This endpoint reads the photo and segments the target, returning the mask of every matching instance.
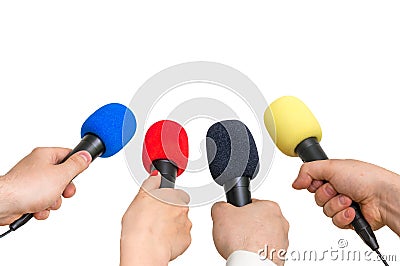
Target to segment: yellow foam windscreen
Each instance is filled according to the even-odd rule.
[[[286,155],[295,157],[297,155],[295,151],[296,147],[304,140],[311,137],[317,138],[318,142],[321,140],[322,136],[321,128],[317,120],[307,106],[298,98],[291,96],[284,96],[272,102],[265,112],[264,117],[265,126],[276,146]]]

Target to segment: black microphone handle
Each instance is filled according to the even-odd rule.
[[[225,193],[226,193],[227,202],[237,207],[241,207],[251,203],[252,202],[251,198],[250,183],[250,178],[246,177],[240,177],[233,179],[224,184]]]
[[[102,141],[96,136],[91,134],[86,134],[82,139],[80,143],[62,160],[60,164],[63,163],[74,154],[83,150],[88,151],[92,158],[92,162],[99,156],[104,153],[105,149],[105,147]],[[19,228],[25,224],[32,218],[33,218],[33,213],[28,213],[30,214],[25,214],[15,221],[9,225],[10,230],[13,231],[17,230]]]
[[[157,170],[160,174],[162,178],[161,181],[160,188],[174,188],[175,186],[175,182],[177,174],[178,168],[177,166],[170,161],[166,159],[159,159],[161,160],[156,160],[152,162],[152,171]]]
[[[361,211],[360,207],[358,203],[353,201],[351,206],[355,211],[356,214],[354,219],[351,223],[357,233],[368,246],[374,251],[379,250],[379,245],[376,238],[374,233],[371,227],[366,220]],[[328,158],[320,145],[315,137],[311,137],[304,140],[296,147],[295,151],[304,162],[308,162],[320,160],[327,160]]]

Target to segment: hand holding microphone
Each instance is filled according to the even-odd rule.
[[[320,125],[314,116],[304,103],[294,97],[286,96],[278,99],[271,104],[267,109],[265,113],[265,125],[271,137],[281,151],[288,156],[299,156],[305,162],[309,162],[321,160],[327,160],[328,158],[319,143],[322,136]],[[349,214],[353,219],[351,223],[355,230],[366,244],[380,255],[379,250],[379,246],[371,227],[365,218],[357,202],[350,202],[345,198],[341,198],[345,206],[353,209]],[[322,185],[324,190],[334,188],[334,184],[330,183],[324,184],[320,182],[314,182],[312,186],[310,181],[311,189],[313,185],[316,189]],[[351,174],[347,174],[348,179],[347,182],[351,183]],[[358,197],[352,200],[360,200]],[[331,193],[333,197],[335,192]],[[361,184],[359,186],[366,186]]]
[[[288,237],[289,224],[283,215],[278,204],[274,202],[253,199],[252,203],[242,207],[238,208],[229,203],[221,202],[214,204],[212,208],[213,230],[213,236],[215,245],[219,253],[223,258],[228,260],[227,265],[231,265],[231,261],[234,265],[270,265],[260,259],[260,255],[272,261],[277,265],[283,265],[285,261],[284,258],[285,253],[278,254],[279,250],[287,250],[289,244]],[[254,254],[247,256],[241,264],[237,261],[237,257],[242,256],[242,253],[234,253],[238,251],[246,251]],[[277,251],[271,256],[271,252],[274,248]],[[258,254],[261,249],[265,250],[261,253],[263,254]],[[250,262],[254,260],[256,264]],[[264,249],[267,246],[268,250]]]
[[[190,200],[189,196],[186,192],[177,189],[165,188],[160,189],[161,181],[161,175],[150,176],[143,184],[137,195],[127,210],[122,220],[121,247],[121,266],[139,265],[158,266],[167,266],[168,262],[173,260],[184,252],[189,246],[191,242],[191,237],[190,232],[192,225],[188,217],[189,206],[187,206]]]
[[[185,129],[179,124],[170,120],[163,120],[155,123],[149,128],[145,136],[142,153],[142,160],[145,170],[152,174],[143,184],[139,192],[124,215],[122,222],[121,247],[121,266],[136,265],[166,265],[184,252],[189,246],[191,242],[190,230],[192,226],[188,216],[190,197],[185,191],[174,189],[176,177],[184,172],[188,162],[188,139]],[[154,176],[155,172],[159,174]]]
[[[0,225],[8,225],[20,217],[25,213],[33,213],[35,218],[39,220],[45,220],[49,215],[51,210],[56,210],[60,207],[62,202],[61,195],[65,198],[69,198],[74,195],[76,189],[73,183],[70,183],[73,177],[79,174],[86,169],[91,161],[91,155],[84,151],[75,154],[63,163],[58,165],[71,151],[70,149],[58,148],[36,148],[27,156],[23,159],[4,176],[0,177]]]
[[[261,261],[258,252],[268,244],[270,249],[288,249],[288,232],[289,226],[278,205],[274,202],[251,199],[250,182],[257,175],[260,166],[257,147],[252,134],[245,124],[237,120],[225,120],[214,124],[208,129],[206,142],[209,170],[216,183],[224,187],[228,203],[222,202],[214,204],[212,208],[213,230],[214,243],[220,255],[227,260],[227,265],[271,265],[270,261]],[[266,258],[282,266],[285,261],[277,256],[271,257],[265,250]]]
[[[19,195],[17,191],[10,191],[4,196],[9,197],[18,196],[17,203],[21,198],[25,198],[25,203],[14,206],[11,208],[17,208],[17,212],[14,215],[19,212],[35,212],[43,206],[48,205],[48,209],[54,209],[58,208],[60,204],[59,200],[53,203],[55,193],[59,198],[65,189],[66,196],[72,196],[74,192],[74,187],[67,187],[72,180],[78,174],[88,167],[89,163],[99,156],[106,158],[112,156],[121,150],[129,141],[134,135],[136,128],[136,121],[132,112],[124,106],[116,103],[104,105],[96,111],[83,124],[81,130],[82,140],[74,149],[68,153],[64,150],[51,150],[47,149],[37,150],[23,160],[4,177],[1,179],[6,183],[11,179],[22,191],[22,195]],[[0,238],[12,231],[16,230],[28,222],[35,215],[32,213],[27,213],[12,223],[10,225],[10,230],[0,236]],[[27,186],[28,181],[24,182],[24,179],[28,179],[30,175],[36,176],[37,180],[41,183],[41,189],[33,191],[32,188]],[[32,204],[26,203],[30,199]],[[76,157],[83,154],[83,157]],[[30,195],[27,199],[26,195]],[[50,197],[45,199],[42,197]]]
[[[302,166],[298,176],[292,185],[296,189],[306,189],[315,194],[316,204],[324,208],[324,212],[327,216],[332,218],[333,222],[337,227],[348,229],[355,216],[354,208],[351,208],[351,198],[360,203],[361,210],[374,231],[386,225],[393,231],[400,236],[400,176],[397,174],[372,164],[354,160],[330,160],[328,161],[319,161],[307,163]],[[311,182],[325,180],[329,182],[321,186],[316,186]]]

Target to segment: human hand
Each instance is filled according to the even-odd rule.
[[[73,196],[76,190],[75,186],[71,183],[72,179],[83,171],[88,167],[91,160],[90,154],[84,151],[76,153],[63,163],[59,164],[70,152],[70,149],[60,148],[35,148],[29,155],[24,158],[5,175],[0,178],[0,225],[8,225],[19,218],[26,213],[34,213],[34,217],[39,220],[47,219],[51,210],[56,210],[60,208],[62,201],[61,195],[65,198],[69,198]]]
[[[161,175],[150,176],[143,184],[140,190],[124,215],[122,221],[121,248],[121,266],[134,265],[146,265],[150,266],[155,265],[167,265],[169,261],[173,260],[183,253],[189,246],[191,242],[190,232],[192,225],[188,217],[189,208],[187,206],[190,200],[189,195],[182,190],[165,188],[160,189]]]
[[[400,235],[400,176],[387,170],[372,164],[354,160],[322,160],[303,164],[298,175],[292,186],[296,189],[306,189],[315,194],[315,198],[317,205],[323,207],[323,211],[327,216],[332,218],[333,222],[337,227],[345,229],[352,228],[350,224],[354,220],[355,214],[354,209],[350,207],[352,200],[359,203],[363,214],[374,231],[387,224],[394,232]]]
[[[240,207],[236,207],[230,204],[223,202],[219,202],[213,205],[212,209],[213,229],[213,236],[215,245],[220,255],[226,260],[233,252],[240,250],[248,251],[256,253],[267,245],[269,250],[275,249],[276,251],[283,250],[287,250],[289,244],[288,237],[289,224],[282,214],[279,205],[270,201],[264,201],[253,199],[253,203]],[[283,265],[285,261],[276,254],[272,258],[267,257],[278,265]],[[268,251],[264,250],[265,254],[269,256]]]

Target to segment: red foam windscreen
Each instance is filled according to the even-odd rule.
[[[156,160],[165,159],[170,161],[178,167],[177,176],[181,175],[185,171],[188,161],[189,149],[187,133],[181,125],[171,120],[162,120],[152,125],[148,130],[145,137],[142,154],[142,161],[146,171],[150,173],[151,171],[152,162]]]

